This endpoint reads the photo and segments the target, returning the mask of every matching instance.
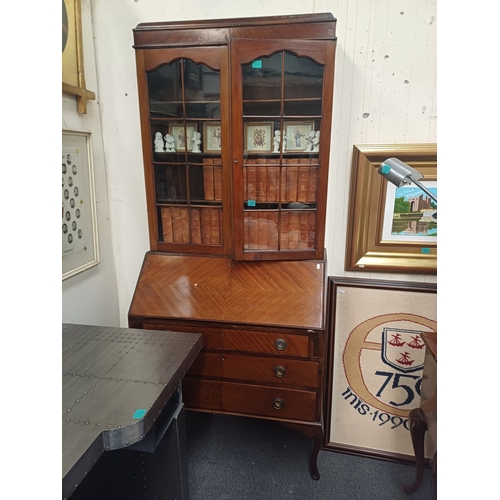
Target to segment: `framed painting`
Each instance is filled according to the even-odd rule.
[[[273,131],[274,126],[273,122],[253,122],[251,123],[245,123],[244,134],[244,148],[247,153],[268,153],[272,151]]]
[[[308,122],[285,122],[284,126],[285,130],[286,144],[286,151],[306,151],[311,146],[311,139],[310,135],[314,130],[314,122]]]
[[[170,134],[174,137],[175,151],[180,152],[186,151],[186,146],[188,152],[193,150],[193,140],[196,129],[195,125],[185,125],[181,123],[175,123],[170,125]]]
[[[63,129],[62,134],[62,276],[63,280],[99,264],[99,258],[96,204],[92,150],[91,133]]]
[[[398,188],[390,183],[376,171],[383,161],[393,157],[397,158],[423,174],[420,182],[437,197],[437,145],[433,144],[383,145],[355,145],[353,149],[345,269],[351,271],[358,270],[437,274],[437,204],[424,191],[412,184]]]
[[[221,153],[221,122],[204,122],[203,130],[203,134],[204,152],[211,153]]]
[[[425,332],[437,333],[437,288],[436,284],[329,277],[328,283],[329,319],[329,344],[327,348],[327,362],[325,448],[349,453],[398,460],[414,461],[414,452],[408,419],[411,410],[419,407],[426,346],[421,336]],[[426,432],[425,453],[427,458],[433,457],[434,445]]]
[[[81,0],[62,0],[62,92],[77,96],[77,109],[79,114],[86,114],[87,110],[87,100],[95,100],[95,93],[86,89],[84,68],[82,30],[81,7]]]

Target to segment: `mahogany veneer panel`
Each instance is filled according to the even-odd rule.
[[[312,329],[324,329],[324,295],[325,263],[321,261],[296,261],[234,262],[227,258],[170,255],[147,253],[129,312],[129,316],[142,317],[173,318],[234,323],[273,325]]]
[[[316,410],[316,392],[245,384],[224,381],[202,380],[188,378],[183,381],[183,391],[184,401],[187,407],[196,409],[224,411],[228,413],[248,415],[255,414],[280,420],[284,419],[307,422],[314,421]],[[284,401],[284,406],[280,409],[273,408],[273,401],[278,398]]]
[[[318,363],[300,360],[294,360],[240,355],[223,353],[203,352],[196,359],[189,372],[191,376],[200,375],[214,378],[218,377],[272,383],[278,385],[294,385],[298,387],[310,387],[316,389],[318,382]],[[274,370],[278,366],[282,367],[286,370],[282,377],[277,377]]]
[[[228,40],[237,38],[246,39],[336,39],[336,21],[331,13],[321,13],[317,14],[229,19],[141,23],[133,30],[134,36],[134,48],[154,48],[189,45],[207,45],[226,44]]]
[[[172,321],[161,320],[157,323],[141,322],[141,327],[145,329],[154,330],[163,330],[168,329],[173,331],[186,332],[201,333],[203,337],[203,344],[205,349],[214,349],[230,351],[270,354],[274,356],[289,356],[307,358],[309,357],[309,345],[310,341],[308,336],[303,334],[295,334],[279,332],[263,331],[257,331],[239,328],[232,330],[228,328],[220,327],[214,327],[214,328]],[[286,341],[286,346],[281,350],[276,350],[275,343],[279,339]]]

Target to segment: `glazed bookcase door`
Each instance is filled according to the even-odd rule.
[[[223,47],[199,47],[179,49],[137,50],[137,63],[143,77],[139,84],[139,94],[141,102],[141,114],[151,250],[202,253],[229,254],[231,245],[230,216],[230,178],[226,173],[228,161],[224,154],[229,142],[228,129],[227,49]]]
[[[323,259],[324,237],[333,81],[334,44],[326,41],[274,41],[264,40],[250,43],[244,40],[232,40],[232,98],[234,205],[234,253],[237,260],[310,259]]]

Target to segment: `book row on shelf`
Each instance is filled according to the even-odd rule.
[[[222,244],[222,232],[221,228],[222,220],[222,210],[219,208],[197,208],[179,207],[161,207],[161,214],[163,241],[167,243],[186,243],[210,245],[218,245]]]
[[[316,231],[316,211],[283,211],[281,212],[247,212],[244,218],[244,248],[248,250],[285,250],[308,249],[314,248],[314,244]]]
[[[295,163],[281,169],[281,185],[278,187],[279,171],[279,166],[264,166],[248,164],[243,170],[243,178],[244,200],[253,200],[257,202],[289,202],[316,203],[318,174],[318,167],[309,165],[298,165],[295,159]]]
[[[318,171],[318,166],[290,164],[281,170],[281,192],[279,188],[278,181],[280,174],[279,166],[253,164],[253,160],[248,160],[247,165],[243,167],[243,180],[244,200],[252,200],[256,202],[288,202],[316,203]],[[203,166],[204,192],[204,200],[222,201],[222,167],[220,159],[205,158]]]
[[[243,222],[244,226],[244,247],[248,249],[269,250],[289,250],[314,248],[316,229],[316,211],[310,211],[260,211],[246,212]],[[163,241],[167,243],[176,243],[214,245],[222,245],[222,208],[161,207],[161,214]]]
[[[219,158],[203,158],[204,198],[206,200],[222,201],[222,160]]]

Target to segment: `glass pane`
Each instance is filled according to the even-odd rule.
[[[196,64],[189,60],[184,60],[184,76],[185,88],[186,114],[187,118],[220,118],[220,72],[209,68],[205,65],[201,64]]]
[[[182,100],[181,61],[176,61],[171,64],[162,66],[154,71],[148,72],[147,76],[150,107],[151,116],[176,117],[182,116],[182,106],[180,102]]]
[[[280,221],[280,250],[314,249],[314,245],[316,233],[316,211],[282,211]]]
[[[243,103],[243,115],[269,116],[280,116],[281,110],[281,101],[277,100],[275,101],[251,101]]]
[[[220,118],[220,102],[212,102],[208,103],[198,102],[194,103],[192,102],[190,103],[186,103],[186,114],[188,118]]]
[[[157,203],[186,203],[187,199],[186,170],[184,165],[154,165],[155,177],[156,197]]]
[[[220,75],[219,71],[211,69],[203,64],[197,64],[190,60],[184,59],[184,73],[185,95],[186,101],[220,101]]]
[[[289,101],[284,101],[284,112],[285,116],[317,116],[321,115],[321,100],[293,100]]]
[[[261,101],[273,99],[281,99],[282,71],[282,55],[281,52],[268,57],[261,57],[248,64],[242,66],[243,90],[243,100],[259,100]]]
[[[257,211],[253,212],[244,212],[244,250],[278,250],[278,212],[272,212]]]
[[[284,80],[284,99],[322,98],[323,74],[323,67],[310,59],[302,57],[298,57],[292,53],[285,52],[285,56],[284,69],[285,73]]]

